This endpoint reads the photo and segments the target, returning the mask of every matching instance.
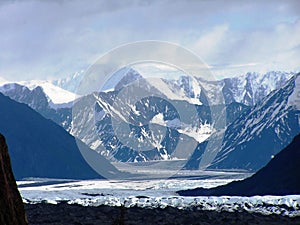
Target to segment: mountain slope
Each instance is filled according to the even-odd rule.
[[[21,103],[25,103],[33,109],[38,112],[45,117],[52,120],[61,126],[68,131],[71,125],[72,115],[71,105],[65,108],[60,105],[60,107],[53,108],[50,101],[49,103],[49,98],[44,91],[43,87],[38,86],[30,90],[28,87],[15,83],[4,84],[0,89],[0,92],[14,100]]]
[[[153,159],[171,159],[171,154],[178,141],[180,136],[186,135],[191,137],[200,143],[186,168],[197,168],[202,157],[203,150],[207,142],[201,143],[213,132],[203,134],[199,128],[203,126],[214,128],[211,119],[213,113],[217,121],[223,121],[225,117],[225,107],[219,104],[223,92],[226,108],[226,125],[229,125],[225,133],[225,141],[212,168],[239,168],[257,170],[267,163],[278,150],[285,146],[298,131],[297,122],[297,116],[293,110],[279,110],[275,107],[286,107],[279,102],[283,99],[268,100],[270,107],[263,102],[264,107],[255,106],[251,109],[252,105],[259,101],[271,91],[282,87],[283,84],[293,73],[271,72],[265,74],[249,73],[242,77],[228,78],[218,81],[206,81],[199,78],[182,76],[177,79],[143,79],[142,75],[130,68],[124,68],[115,73],[108,81],[105,88],[113,91],[99,92],[96,100],[93,94],[77,99],[81,106],[81,116],[72,121],[72,107],[53,109],[49,104],[48,98],[43,89],[39,87],[30,90],[25,86],[15,85],[2,91],[13,99],[27,104],[44,116],[56,122],[93,149],[105,155],[113,154],[120,160],[124,162],[131,161],[145,161]],[[123,122],[130,126],[130,132],[122,136],[130,135],[139,140],[138,145],[146,140],[150,140],[153,149],[149,153],[136,151],[127,147],[125,142],[117,137],[112,126],[112,121],[117,117],[116,113],[120,115],[127,115],[132,119]],[[183,126],[184,129],[179,129],[178,122],[175,127],[169,126],[179,119],[172,105],[183,104],[188,108],[196,109],[201,125],[193,124],[189,127]],[[122,91],[129,87],[139,83],[144,89],[141,93],[157,94],[159,98],[145,98],[139,102],[132,102],[129,98],[134,98],[135,93],[123,101],[119,100],[119,106],[116,100]],[[150,133],[148,124],[154,124],[166,130],[166,139],[159,135],[153,139],[146,136]],[[80,80],[84,74],[77,74],[72,79],[59,82],[56,84],[64,86],[68,84],[75,87],[76,80]],[[270,149],[259,154],[266,139],[270,143],[275,140]],[[266,111],[279,111],[275,117],[271,118],[269,113],[262,115]],[[209,140],[220,136],[225,131],[220,131]],[[159,123],[152,123],[156,118],[163,117]],[[284,117],[282,121],[274,121],[281,117]],[[242,150],[253,148],[253,152]],[[71,128],[72,123],[80,126]],[[260,159],[252,158],[258,154]],[[266,122],[259,120],[261,116]],[[208,107],[208,97],[211,103]],[[244,114],[237,120],[236,120],[244,111]],[[102,143],[105,149],[99,147]],[[244,153],[249,152],[250,156]],[[128,101],[124,106],[122,104]]]
[[[50,82],[49,81],[37,80],[33,80],[29,81],[26,81],[18,82],[18,84],[25,86],[32,90],[38,87],[41,87],[48,98],[49,104],[51,106],[54,108],[64,107],[67,103],[73,102],[78,96],[75,94],[71,92],[54,85]]]
[[[299,120],[300,110],[299,103],[291,100],[292,96],[297,95],[298,90],[297,83],[300,83],[300,74],[293,76],[282,88],[272,92],[258,104],[246,111],[237,119],[227,127],[225,131],[221,131],[217,132],[210,137],[210,140],[215,140],[223,136],[223,142],[221,148],[211,150],[217,152],[215,160],[208,167],[216,169],[240,169],[257,170],[264,166],[271,160],[272,156],[276,154],[291,142],[292,138],[300,132],[300,125]],[[198,145],[198,151],[194,153],[190,161],[187,165],[187,168],[193,168],[201,161],[204,148],[208,142]],[[221,132],[225,132],[224,137]]]
[[[9,147],[13,170],[17,179],[28,177],[72,178],[77,179],[99,178],[99,176],[83,159],[76,143],[75,138],[68,133],[62,128],[50,120],[48,120],[24,104],[18,103],[0,93],[0,132],[5,135]],[[90,151],[87,146],[84,151]],[[95,152],[95,157],[99,156]]]
[[[204,196],[220,196],[224,195],[237,196],[270,195],[289,195],[300,194],[300,174],[299,170],[300,148],[300,135],[297,135],[291,143],[284,149],[273,158],[267,165],[252,176],[241,181],[235,181],[226,185],[210,189],[198,188],[193,190],[179,191],[178,194],[186,196],[195,196],[199,195]]]

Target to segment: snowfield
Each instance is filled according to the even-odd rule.
[[[49,98],[53,105],[63,105],[72,102],[79,97],[79,96],[74,93],[70,92],[59,87],[54,85],[48,81],[33,80],[31,81],[25,81],[17,82],[18,84],[23,85],[27,87],[31,90],[39,86],[42,88],[45,93]]]
[[[65,200],[69,204],[77,204],[85,206],[98,206],[102,205],[111,206],[117,206],[151,208],[160,208],[173,207],[181,209],[213,210],[218,211],[239,212],[243,211],[259,213],[265,215],[275,214],[292,217],[300,216],[300,195],[280,196],[259,196],[247,197],[233,196],[211,197],[184,197],[176,195],[176,191],[181,190],[199,187],[209,188],[228,183],[235,179],[218,178],[202,179],[189,179],[176,178],[164,180],[144,180],[136,181],[108,180],[87,180],[83,181],[67,180],[43,179],[30,179],[23,181],[18,181],[19,189],[23,198],[24,203],[31,204],[42,203],[57,204]]]

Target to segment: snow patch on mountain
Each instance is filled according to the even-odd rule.
[[[150,122],[151,125],[151,123],[156,124],[174,129],[176,129],[179,133],[184,134],[192,138],[198,142],[199,143],[201,143],[211,136],[211,135],[215,130],[211,124],[200,124],[198,127],[183,123],[177,118],[176,118],[172,120],[164,120],[163,115],[164,114],[160,113],[156,115],[155,115]]]
[[[68,103],[75,101],[79,96],[71,92],[54,85],[48,81],[37,80],[33,80],[31,81],[25,81],[17,82],[18,84],[23,85],[27,87],[31,90],[32,90],[39,86],[42,88],[45,93],[49,98],[49,102],[51,102],[50,106],[55,107],[65,107],[67,102]]]
[[[154,82],[150,82],[151,84],[159,90],[171,100],[181,100],[196,105],[202,105],[202,102],[200,100],[201,88],[199,84],[196,79],[197,78],[185,76],[182,76],[177,79],[172,79],[158,78],[154,79]]]

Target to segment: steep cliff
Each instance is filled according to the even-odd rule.
[[[9,154],[8,155],[8,150],[5,139],[0,133],[0,225],[27,225],[27,221],[23,204],[19,191],[18,191],[16,182],[12,171]]]

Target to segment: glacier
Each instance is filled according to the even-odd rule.
[[[69,204],[78,204],[84,206],[115,206],[119,207],[123,206],[128,208],[132,207],[151,208],[149,209],[172,207],[184,210],[208,210],[234,212],[241,212],[246,211],[252,213],[257,213],[265,215],[270,215],[274,214],[291,217],[300,216],[300,195],[276,196],[260,196],[244,197],[240,196],[202,197],[188,197],[178,196],[175,192],[179,190],[197,187],[203,187],[207,188],[225,184],[235,179],[212,178],[199,180],[174,178],[166,180],[143,180],[139,181],[107,180],[87,180],[83,181],[67,180],[39,179],[34,179],[22,181],[18,181],[19,188],[24,203],[29,204],[45,203],[52,204],[57,204],[61,202],[66,202]]]

